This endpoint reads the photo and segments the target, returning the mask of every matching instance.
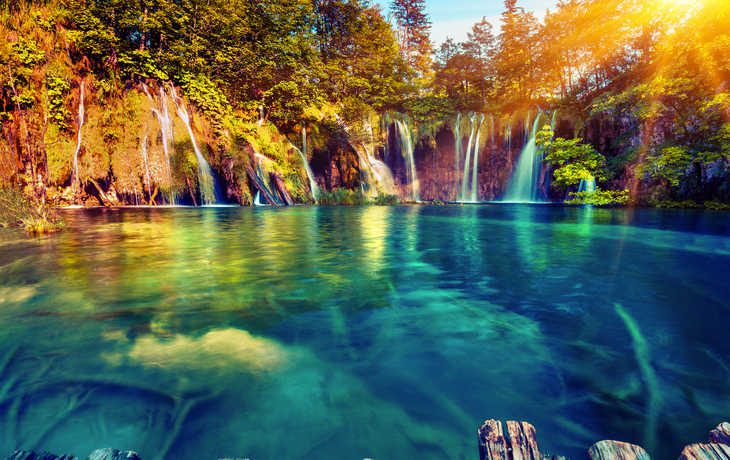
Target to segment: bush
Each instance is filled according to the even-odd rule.
[[[350,190],[343,188],[336,188],[331,191],[320,190],[319,197],[319,205],[364,205],[370,202],[360,189],[354,190]]]
[[[375,205],[397,205],[399,199],[394,195],[389,194],[383,191],[379,191],[377,197],[373,197],[371,203]]]
[[[29,233],[43,233],[57,231],[61,229],[63,224],[58,217],[55,208],[47,206],[46,204],[38,201],[33,202],[18,189],[10,188],[0,188],[0,226],[4,227],[15,226],[23,227]]]

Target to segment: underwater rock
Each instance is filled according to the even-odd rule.
[[[644,449],[639,446],[624,442],[609,440],[604,440],[593,445],[589,450],[589,458],[592,460],[649,460],[649,456]]]
[[[718,444],[714,443],[712,444],[692,444],[685,447],[678,460],[730,460],[730,446],[723,444]]]
[[[85,460],[141,460],[141,458],[137,453],[130,451],[122,451],[111,448],[105,448],[92,451]],[[72,455],[68,455],[58,456],[48,452],[36,453],[32,451],[17,451],[5,460],[72,460],[78,458]]]
[[[85,460],[141,460],[141,458],[136,452],[130,451],[121,451],[116,449],[110,448],[106,448],[102,449],[93,450]]]
[[[9,457],[5,460],[72,460],[76,458],[72,455],[57,456],[51,453],[47,452],[36,453],[31,451],[16,451]]]
[[[721,444],[730,445],[730,423],[726,422],[723,422],[710,432],[710,443],[716,443]]]

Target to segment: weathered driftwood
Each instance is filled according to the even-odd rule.
[[[710,443],[716,443],[721,444],[730,445],[730,423],[724,422],[710,432]]]
[[[508,460],[508,449],[502,428],[501,422],[496,420],[487,420],[478,431],[478,439],[480,460]]]
[[[257,174],[256,174],[250,165],[247,169],[247,173],[250,180],[268,203],[274,206],[279,205],[279,202]]]
[[[723,444],[712,443],[710,444],[692,444],[685,447],[678,460],[730,460],[730,446]]]
[[[283,201],[287,206],[294,206],[294,201],[287,189],[285,184],[280,176],[273,172],[270,173],[272,180],[276,186],[277,190]]]
[[[649,457],[645,450],[639,446],[624,442],[608,440],[604,440],[593,445],[589,450],[589,458],[592,460],[649,460]]]
[[[512,460],[540,460],[541,456],[539,452],[536,436],[536,430],[532,425],[526,422],[506,421],[509,437],[509,443],[512,450]]]
[[[72,455],[57,456],[51,453],[47,452],[36,453],[32,451],[16,451],[6,460],[72,460],[76,458]]]

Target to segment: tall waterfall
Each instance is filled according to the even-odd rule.
[[[454,178],[454,182],[455,200],[456,198],[456,190],[458,189],[459,179],[459,168],[461,148],[461,143],[460,126],[462,117],[460,112],[457,112],[456,121],[455,119],[453,134],[454,132],[455,144],[455,163]]]
[[[466,155],[464,165],[464,170],[462,183],[461,202],[465,201],[467,193],[467,185],[469,182],[468,178],[471,152],[473,140],[475,135],[476,116],[475,112],[468,115],[469,117],[470,133],[466,151]]]
[[[74,176],[73,181],[79,184],[78,163],[78,154],[80,150],[81,146],[81,138],[82,140],[81,131],[85,117],[84,96],[84,82],[85,81],[81,80],[80,87],[80,101],[78,111],[78,136],[77,147],[75,151],[74,157],[73,174]]]
[[[480,141],[480,135],[482,124],[484,120],[484,114],[480,114],[476,134],[475,148],[473,167],[472,182],[471,199],[472,203],[477,201],[478,179],[478,161]]]
[[[413,153],[413,150],[410,135],[407,125],[399,120],[396,120],[396,124],[401,142],[401,152],[407,160],[407,176],[408,180],[411,185],[411,197],[413,201],[420,201],[420,196],[419,187]]]
[[[538,178],[541,167],[541,163],[535,143],[535,138],[539,123],[541,113],[538,113],[533,123],[532,130],[520,154],[519,160],[503,201],[526,202],[537,202],[537,188]]]
[[[159,121],[162,138],[163,150],[166,159],[168,186],[168,202],[175,205],[175,195],[172,182],[172,174],[170,160],[170,150],[168,146],[173,144],[173,135],[172,120],[169,112],[167,95],[163,86],[160,86],[160,101],[161,101],[159,110],[153,107],[150,108],[151,112],[156,115]],[[143,89],[153,105],[154,101],[146,86],[143,83]]]
[[[290,142],[291,147],[299,153],[302,159],[304,167],[310,183],[310,190],[315,203],[318,199],[319,194],[319,190],[314,177],[313,173],[309,164],[307,158],[306,154],[305,154]],[[306,140],[304,140],[305,144],[306,147]],[[302,137],[305,139],[307,137]]]
[[[170,86],[173,101],[177,110],[178,115],[186,126],[191,139],[198,163],[198,175],[201,194],[203,204],[210,205],[217,203],[215,192],[215,181],[210,166],[203,157],[197,145],[194,134],[191,128],[189,117],[182,100],[175,93],[174,86]]]

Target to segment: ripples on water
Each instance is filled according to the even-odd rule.
[[[676,458],[685,444],[706,440],[709,429],[730,418],[729,319],[730,217],[727,213],[505,205],[474,207],[338,207],[79,210],[63,211],[69,229],[59,234],[31,238],[19,231],[0,231],[0,458],[19,448],[83,455],[100,446],[136,450],[145,458],[213,459],[223,457],[267,459],[460,459],[477,457],[476,430],[486,418],[525,420],[536,426],[542,451],[582,459],[593,442],[609,438],[641,444],[656,458]]]

